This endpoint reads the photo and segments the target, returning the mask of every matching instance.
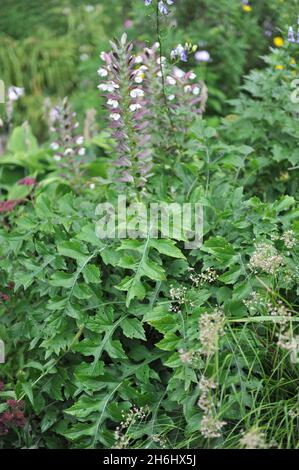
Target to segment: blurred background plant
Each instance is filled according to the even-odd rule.
[[[114,34],[119,37],[122,32],[127,31],[129,40],[138,38],[140,43],[152,44],[153,31],[155,26],[149,10],[145,13],[143,1],[122,0],[83,0],[52,0],[41,8],[39,0],[29,0],[25,3],[21,0],[3,0],[0,22],[0,74],[6,84],[25,88],[25,96],[19,104],[15,119],[19,124],[25,115],[38,138],[43,140],[47,138],[46,126],[42,119],[44,96],[61,97],[69,95],[79,116],[84,116],[88,109],[94,108],[98,98],[96,90],[96,70],[99,52],[107,47],[108,41]],[[281,28],[291,23],[297,13],[298,0],[291,0],[286,3],[279,1],[262,1],[220,0],[215,3],[208,0],[178,0],[170,22],[161,25],[165,53],[169,53],[175,44],[190,42],[198,46],[197,51],[189,57],[189,62],[200,79],[206,81],[209,91],[208,116],[213,113],[214,119],[227,113],[230,108],[226,100],[236,96],[243,75],[256,66],[263,67],[260,55],[266,52],[269,45],[280,46]],[[99,122],[103,122],[101,110],[98,115]],[[148,21],[144,21],[144,14],[148,15]]]

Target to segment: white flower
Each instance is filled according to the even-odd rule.
[[[101,83],[103,84],[98,85],[98,89],[103,91],[107,91],[108,87],[107,89],[107,84],[105,83]]]
[[[142,83],[143,81],[144,75],[145,74],[141,73],[137,75],[134,80],[136,83]]]
[[[10,86],[8,89],[8,99],[11,101],[17,101],[20,97],[24,95],[24,88],[14,86]]]
[[[208,62],[210,59],[210,55],[208,51],[203,50],[201,51],[197,51],[194,56],[196,61],[201,62]]]
[[[84,141],[84,137],[83,136],[79,136],[78,138],[77,136],[76,143],[78,145],[82,145]]]
[[[55,156],[53,157],[55,161],[60,161],[61,160],[61,156],[56,154],[57,155],[53,155]]]
[[[86,5],[85,7],[85,11],[88,13],[90,13],[94,11],[94,6],[92,5]]]
[[[144,95],[144,94],[143,90],[142,90],[138,88],[131,90],[130,95],[133,98],[143,97]]]
[[[142,56],[136,56],[135,58],[135,62],[136,64],[144,62],[143,61],[143,60]]]
[[[189,76],[190,79],[193,80],[196,78],[196,74],[193,72],[191,72]]]
[[[192,91],[192,87],[190,85],[186,85],[184,88],[184,92],[187,93]]]
[[[198,87],[194,87],[193,90],[193,94],[197,96],[198,95],[200,94],[200,88]]]
[[[81,61],[85,61],[89,59],[89,55],[86,53],[84,53],[80,55],[80,59]]]
[[[108,85],[108,91],[114,91],[114,89],[119,89],[119,85],[112,81],[112,83],[111,81]]]
[[[108,71],[106,69],[101,67],[102,68],[99,68],[97,72],[99,76],[104,77],[106,77],[108,75]]]
[[[171,101],[175,99],[175,95],[173,94],[172,94],[168,96],[168,100]]]
[[[167,76],[166,79],[167,84],[171,85],[175,85],[176,84],[176,80],[172,77],[171,76]]]
[[[119,87],[116,83],[112,82],[108,83],[103,83],[99,85],[98,84],[98,89],[102,90],[103,91],[113,92],[114,90],[119,88]]]
[[[117,100],[112,99],[108,99],[107,104],[113,108],[117,108],[119,104]]]
[[[86,152],[85,149],[86,148],[81,148],[78,153],[80,156],[84,156]]]
[[[95,183],[91,183],[89,186],[90,189],[93,190],[95,189]]]
[[[111,119],[115,121],[118,121],[121,117],[122,116],[118,113],[111,113],[110,116]]]
[[[53,150],[57,150],[59,148],[59,144],[57,142],[53,142],[52,144],[51,142],[50,148]]]
[[[59,112],[57,108],[58,107],[52,107],[50,111],[49,116],[51,123],[54,123],[59,117]]]
[[[177,56],[177,53],[175,49],[174,49],[172,50],[171,50],[170,54],[170,58],[173,60],[175,60]]]
[[[64,155],[69,155],[73,153],[73,152],[72,148],[68,148],[64,151]]]
[[[183,78],[185,76],[185,72],[181,69],[177,67],[174,67],[173,72],[175,76],[175,77],[179,78]]]
[[[104,61],[106,60],[106,52],[104,51],[103,50],[100,54],[100,58]]]
[[[138,103],[134,104],[131,104],[129,108],[131,110],[129,111],[135,112],[137,110],[142,108],[142,106]]]

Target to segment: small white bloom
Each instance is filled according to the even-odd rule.
[[[167,84],[171,85],[175,85],[176,84],[176,80],[172,77],[171,76],[167,76],[166,79]]]
[[[100,54],[100,58],[104,61],[106,60],[106,52],[104,51],[103,50]]]
[[[84,156],[86,152],[85,148],[81,148],[78,153],[80,156]]]
[[[115,82],[112,82],[108,83],[103,83],[98,86],[98,90],[99,89],[103,91],[113,92],[114,90],[119,88],[119,84],[118,86]]]
[[[85,7],[85,11],[88,13],[90,13],[94,11],[94,6],[92,5],[86,5]]]
[[[186,85],[184,88],[184,92],[187,93],[192,91],[192,87],[190,85]]]
[[[109,86],[105,83],[101,83],[103,84],[98,85],[98,89],[103,91],[107,91],[108,87]]]
[[[136,56],[135,58],[135,62],[136,64],[144,62],[143,61],[143,60],[142,56]]]
[[[73,152],[72,148],[68,148],[64,151],[64,155],[67,155],[65,156],[72,154]]]
[[[162,76],[162,75],[161,71],[158,71],[157,75],[160,79]]]
[[[53,142],[52,144],[51,142],[50,148],[53,150],[57,150],[59,148],[59,144],[57,142]]]
[[[197,96],[198,95],[200,94],[200,88],[198,87],[194,87],[193,90],[193,94]]]
[[[114,109],[118,107],[119,104],[117,100],[112,99],[108,99],[107,104],[113,108],[114,108]]]
[[[97,72],[99,76],[104,77],[106,77],[108,75],[108,71],[106,69],[101,67],[102,68],[99,68]]]
[[[196,78],[196,74],[193,72],[191,72],[189,76],[190,79],[193,80]]]
[[[175,95],[173,94],[172,94],[168,96],[168,100],[171,101],[173,101],[175,99]]]
[[[11,101],[17,101],[20,97],[24,95],[24,88],[14,86],[10,86],[8,89],[8,99]]]
[[[134,81],[139,84],[140,83],[144,82],[143,81],[143,74],[139,74],[135,77]]]
[[[173,72],[175,76],[175,77],[179,78],[183,78],[185,76],[185,72],[181,69],[177,67],[174,67]]]
[[[118,113],[111,113],[110,116],[111,119],[115,121],[118,121],[121,117],[122,116]]]
[[[80,59],[81,61],[85,61],[89,59],[89,55],[86,53],[84,53],[80,55]]]
[[[112,83],[111,81],[108,85],[108,91],[111,92],[115,90],[113,89],[119,89],[119,85],[112,81]]]
[[[142,108],[142,106],[138,103],[134,104],[131,104],[129,108],[131,110],[129,111],[135,112],[137,110]]]
[[[91,183],[89,186],[90,189],[93,190],[95,189],[95,183]]]
[[[142,90],[138,88],[131,90],[130,95],[133,98],[143,97],[144,95],[144,94],[143,90]]]
[[[201,51],[197,51],[194,56],[196,61],[199,62],[209,62],[210,60],[210,55],[208,51],[203,50]]]
[[[61,160],[61,156],[56,154],[57,155],[53,155],[55,156],[53,157],[55,161],[60,161]]]
[[[78,138],[77,136],[76,143],[78,145],[82,145],[84,141],[84,137],[83,136],[79,136]]]
[[[177,56],[177,53],[175,49],[173,49],[172,51],[171,49],[170,56],[171,60],[175,60]]]

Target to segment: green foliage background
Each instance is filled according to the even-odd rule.
[[[10,131],[5,130],[8,144],[0,160],[0,201],[21,201],[11,213],[0,213],[0,291],[10,297],[8,302],[0,301],[0,335],[7,347],[7,362],[0,366],[0,415],[8,410],[7,398],[25,399],[26,426],[22,429],[14,428],[0,438],[0,448],[109,448],[121,445],[130,448],[241,448],[243,433],[258,429],[269,447],[298,448],[298,363],[291,360],[289,352],[276,345],[282,326],[270,312],[283,306],[291,314],[288,325],[293,336],[298,342],[298,277],[299,247],[298,170],[299,106],[290,100],[292,82],[298,75],[299,45],[286,43],[278,49],[272,40],[278,35],[286,39],[287,26],[297,24],[298,1],[251,1],[252,11],[245,13],[239,0],[176,0],[175,15],[162,24],[162,37],[165,56],[178,43],[190,42],[210,52],[212,62],[198,65],[192,56],[182,67],[194,70],[200,79],[204,79],[210,92],[207,111],[203,119],[195,119],[184,135],[172,136],[167,148],[156,149],[153,176],[147,188],[147,202],[190,202],[204,205],[204,243],[201,249],[185,251],[183,240],[99,240],[95,234],[95,208],[99,202],[115,202],[123,188],[113,183],[114,146],[107,131],[106,112],[98,92],[99,52],[109,49],[109,40],[125,31],[140,46],[156,42],[155,21],[141,0],[49,2],[4,0],[0,22],[0,78],[8,84],[25,87],[25,96],[19,100]],[[44,114],[44,101],[47,96],[54,102],[68,94],[83,128],[87,110],[95,108],[98,131],[86,144],[87,153],[79,186],[70,173],[62,177],[54,161]],[[204,413],[197,404],[200,397],[199,382],[201,376],[213,377],[217,384],[215,398],[217,417],[227,423],[219,437],[208,440],[199,432]],[[201,353],[200,318],[210,312],[221,307],[225,316],[225,333],[219,340],[216,354],[207,359]],[[250,270],[250,260],[259,242],[270,244],[284,260],[276,273]],[[134,407],[145,411],[122,430],[124,441],[116,439],[115,430]],[[190,277],[190,268],[201,274],[212,268],[218,274],[215,282],[203,281],[196,286]],[[170,308],[177,303],[170,294],[173,287],[185,292],[179,313]],[[36,188],[17,184],[22,177],[37,178]],[[291,230],[295,239],[292,249],[285,245],[283,235]],[[260,301],[252,310],[247,306],[255,291]],[[192,354],[192,361],[182,361],[182,351]],[[265,21],[271,25],[271,36],[265,36]],[[87,13],[86,5],[94,5],[94,11]],[[123,21],[132,20],[130,28]]]

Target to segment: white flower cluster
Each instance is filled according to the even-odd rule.
[[[240,440],[240,443],[243,448],[248,449],[265,449],[268,447],[266,443],[265,436],[259,429],[255,428],[252,429],[245,433],[244,431],[243,436]]]
[[[128,447],[130,438],[126,431],[133,425],[137,422],[145,420],[150,412],[150,410],[148,406],[138,408],[134,405],[132,409],[130,409],[128,413],[122,412],[123,420],[120,424],[116,429],[114,434],[116,443],[114,447],[116,449],[123,449]]]
[[[284,232],[281,238],[283,241],[286,247],[286,248],[290,249],[294,248],[297,242],[295,234],[293,230],[287,230],[289,231]]]
[[[206,270],[199,274],[198,274],[194,272],[194,268],[189,268],[187,269],[191,272],[189,277],[192,283],[197,287],[202,284],[207,283],[212,283],[216,281],[218,277],[216,271],[209,267]]]
[[[293,331],[290,329],[284,328],[278,335],[278,339],[277,344],[280,348],[285,350],[289,352],[290,354],[290,359],[293,364],[298,363],[299,345],[299,335],[294,335]]]
[[[205,412],[201,419],[200,426],[200,431],[203,436],[208,439],[220,437],[222,428],[226,425],[226,421],[220,421],[215,414],[215,410],[213,392],[215,390],[217,390],[217,385],[212,379],[202,376],[202,377],[199,383],[199,387],[201,394],[197,405]]]
[[[282,265],[284,265],[284,259],[282,255],[280,255],[274,246],[268,243],[259,243],[255,245],[255,251],[250,259],[249,266],[252,271],[256,273],[260,270],[265,272],[269,274],[275,274]]]
[[[224,334],[224,313],[222,309],[218,308],[211,313],[205,313],[201,315],[199,322],[199,337],[201,345],[201,354],[209,357],[216,353],[218,349],[218,343],[219,337]]]
[[[292,316],[292,314],[280,299],[274,304],[273,301],[264,299],[261,294],[255,291],[253,291],[250,295],[249,299],[244,300],[243,302],[253,316],[255,314],[260,314],[265,312],[268,315],[273,316],[273,321],[277,316],[277,323],[283,324],[287,322]]]

